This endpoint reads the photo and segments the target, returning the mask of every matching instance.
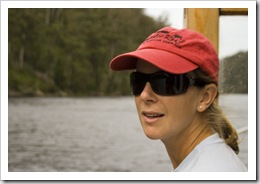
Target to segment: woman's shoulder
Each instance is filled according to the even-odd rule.
[[[236,153],[226,144],[224,140],[219,137],[218,134],[214,134],[206,139],[200,144],[195,148],[196,155],[194,164],[191,170],[198,170],[217,172],[217,171],[224,172],[228,172],[228,171],[232,172],[247,171],[246,167],[244,165]]]
[[[219,137],[217,133],[203,140],[199,145],[198,144],[195,148],[185,159],[182,164],[178,167],[176,171],[180,171],[201,172],[243,172],[247,171],[247,169],[239,158],[231,148],[226,144],[224,140]]]

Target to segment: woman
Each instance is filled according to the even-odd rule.
[[[135,97],[135,101],[140,121],[146,136],[152,139],[160,139],[164,144],[171,160],[174,171],[238,171],[247,171],[245,167],[237,155],[239,151],[238,144],[238,136],[236,130],[223,114],[217,104],[218,90],[218,79],[219,61],[216,51],[210,42],[202,35],[197,32],[186,29],[179,30],[169,27],[165,27],[152,34],[140,45],[136,51],[131,52],[117,56],[111,61],[110,66],[112,70],[128,70],[133,69],[137,70],[130,74],[131,90]]]

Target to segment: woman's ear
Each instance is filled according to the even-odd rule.
[[[199,103],[198,108],[197,107],[198,112],[202,112],[206,110],[213,102],[216,98],[218,91],[218,86],[217,88],[216,84],[210,84],[206,85],[202,91],[202,97]]]

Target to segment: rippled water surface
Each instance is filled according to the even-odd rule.
[[[119,97],[115,98],[9,98],[8,133],[8,170],[11,171],[75,171],[73,172],[85,171],[170,171],[171,165],[167,154],[163,144],[159,141],[150,140],[144,134],[138,119],[133,98],[131,97]],[[247,95],[223,95],[219,102],[237,129],[247,125]],[[242,140],[240,157],[247,166],[247,133],[241,136]]]

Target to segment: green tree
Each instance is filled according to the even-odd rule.
[[[164,26],[166,20],[155,20],[150,17],[145,15],[143,9],[131,9],[125,8],[121,9],[97,8],[73,9],[50,8],[34,9],[27,8],[25,9],[9,9],[8,16],[9,66],[9,77],[8,81],[9,89],[9,95],[15,94],[26,95],[36,95],[40,92],[46,95],[58,95],[62,94],[73,95],[124,95],[129,94],[128,80],[128,73],[111,72],[108,66],[110,60],[116,55],[136,49],[139,44],[152,32]]]
[[[220,70],[222,71],[221,74],[220,81],[221,91],[225,93],[248,93],[248,52],[240,52],[232,56],[224,58],[221,62],[221,66]]]

